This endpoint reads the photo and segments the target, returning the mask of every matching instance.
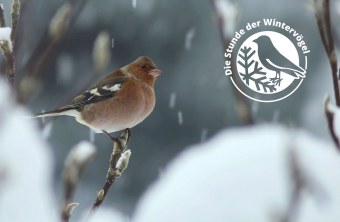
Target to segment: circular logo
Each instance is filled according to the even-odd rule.
[[[305,78],[307,70],[307,56],[310,51],[306,45],[302,35],[285,23],[272,19],[262,19],[264,20],[251,23],[247,23],[246,27],[236,32],[227,49],[225,54],[226,60],[224,69],[227,76],[229,76],[235,87],[245,96],[256,101],[263,102],[274,102],[286,98],[296,91]]]

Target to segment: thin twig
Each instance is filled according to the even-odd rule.
[[[93,158],[95,154],[96,150],[92,144],[88,142],[81,142],[74,147],[73,147],[66,158],[63,176],[64,182],[64,193],[61,210],[61,215],[62,221],[67,222],[71,216],[72,212],[79,204],[75,203],[71,203],[74,195],[75,189],[85,168]]]
[[[6,25],[4,15],[4,8],[2,3],[0,3],[0,27],[5,27]]]
[[[326,51],[331,68],[332,74],[333,85],[336,103],[336,107],[340,107],[340,95],[338,78],[337,73],[338,69],[336,52],[335,51],[334,40],[332,34],[330,8],[329,0],[323,0],[322,9],[318,8],[316,0],[315,0],[314,4],[315,10],[315,15],[318,27],[323,44]]]
[[[7,78],[9,83],[13,88],[14,86],[15,66],[15,55],[13,50],[15,50],[13,48],[15,44],[13,38],[12,40],[12,35],[15,36],[15,29],[13,32],[13,28],[16,29],[16,26],[19,20],[20,15],[19,10],[20,12],[20,4],[19,0],[13,0],[11,13],[12,17],[12,26],[10,35],[10,39],[6,40],[7,41],[2,41],[1,45],[1,49],[3,52],[6,62],[6,68]],[[0,26],[3,27],[5,26],[4,11],[3,6],[4,5],[0,4]]]
[[[8,77],[8,80],[11,86],[14,87],[15,67],[15,55],[14,48],[15,44],[14,37],[15,39],[17,25],[20,17],[20,1],[18,0],[13,0],[11,11],[12,21],[12,25],[10,37],[10,41],[12,42],[12,48],[11,50],[7,50],[7,54],[6,52],[4,52],[7,63],[7,67],[6,69]]]
[[[79,203],[68,203],[63,209],[62,214],[62,218],[61,218],[63,222],[68,222],[73,212],[78,205],[79,207]]]
[[[90,215],[93,215],[103,202],[108,192],[112,185],[119,176],[124,172],[127,167],[129,159],[131,153],[130,150],[126,150],[127,146],[128,145],[126,145],[130,137],[130,134],[128,129],[123,132],[121,136],[117,139],[120,142],[114,142],[113,147],[113,151],[110,158],[108,171],[106,176],[106,180],[103,186],[98,193],[95,201],[93,205],[91,210]]]
[[[36,81],[38,81],[42,75],[49,72],[43,72],[50,63],[58,51],[59,47],[73,26],[77,18],[87,1],[88,0],[73,0],[65,4],[70,4],[71,6],[70,14],[68,15],[66,24],[59,36],[56,38],[50,35],[50,31],[46,30],[43,36],[34,50],[25,66],[24,66],[22,70],[25,74],[25,78],[32,78]],[[27,101],[33,94],[37,89],[33,89],[29,91],[19,88],[18,91],[18,101],[23,103]]]
[[[292,181],[293,187],[292,191],[290,195],[287,212],[286,213],[284,217],[282,218],[282,222],[290,222],[294,221],[295,218],[297,218],[297,213],[298,213],[301,200],[302,191],[306,188],[306,182],[302,171],[298,163],[298,157],[294,147],[291,147],[288,152],[289,157],[288,155],[289,166],[290,176]]]
[[[324,101],[324,111],[327,119],[327,123],[330,134],[334,143],[340,152],[340,144],[338,139],[335,133],[334,128],[334,113],[331,112],[328,107],[329,107],[330,97],[327,95]]]
[[[14,52],[15,44],[15,38],[17,29],[18,21],[19,23],[20,13],[20,1],[18,0],[13,0],[12,6],[11,9],[12,24],[11,35],[10,37],[12,42],[13,42],[13,50]]]
[[[0,46],[6,61],[6,70],[8,82],[9,82],[11,86],[14,86],[14,78],[15,72],[14,59],[14,55],[11,47],[9,42],[8,41],[4,41],[4,42],[0,44]]]
[[[234,87],[233,88],[233,93],[236,99],[236,106],[235,104],[236,111],[240,119],[243,123],[247,125],[251,125],[254,124],[254,121],[251,110],[250,105],[244,96]],[[216,0],[212,0],[213,7],[216,15],[217,16],[217,20],[220,36],[220,38],[223,44],[225,50],[231,41],[231,39],[224,35],[223,26],[224,28],[224,22],[222,16],[220,15],[219,14],[217,9]],[[232,75],[235,75],[236,71],[234,66],[232,64],[231,68],[232,72]]]

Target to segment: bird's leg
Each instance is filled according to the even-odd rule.
[[[280,84],[283,79],[281,79],[281,74],[279,70],[277,73],[276,71],[276,76],[274,78],[270,78],[270,81],[274,84],[280,86]]]
[[[131,135],[131,131],[130,128],[126,128],[125,130],[127,133],[127,142],[129,140],[132,134]]]
[[[122,137],[118,138],[112,137],[109,133],[103,130],[102,131],[103,133],[109,137],[111,141],[115,142],[121,147],[119,148],[123,148],[121,139],[120,138]],[[123,131],[126,131],[121,135],[127,138],[125,138],[126,140],[126,142],[130,139],[131,135],[131,130],[128,128],[127,128]]]
[[[281,75],[280,71],[278,72],[277,73],[278,76],[277,81],[279,87],[280,85],[280,84],[283,79],[281,79]]]
[[[121,145],[121,143],[119,139],[117,138],[115,138],[109,134],[109,133],[104,130],[102,130],[103,133],[110,138],[111,141],[114,142],[119,143],[117,144]]]

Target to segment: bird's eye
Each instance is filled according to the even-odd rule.
[[[146,64],[142,64],[144,65],[141,65],[141,68],[144,70],[148,70],[149,68],[150,67]]]

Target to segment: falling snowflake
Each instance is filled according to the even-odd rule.
[[[178,115],[178,121],[179,125],[182,125],[183,123],[183,116],[182,111],[179,111],[177,117]]]
[[[172,92],[170,95],[169,103],[169,107],[172,109],[175,107],[176,103],[176,96],[177,96],[175,92]]]
[[[91,129],[89,129],[90,142],[93,143],[95,142],[95,132]]]
[[[43,127],[42,131],[42,135],[44,139],[48,139],[50,135],[52,130],[53,122],[51,121],[49,122]]]
[[[137,2],[137,0],[132,0],[132,4],[133,8],[136,8]]]
[[[192,46],[192,41],[195,35],[195,30],[196,29],[192,28],[186,33],[185,44],[185,48],[186,50],[190,50]]]

